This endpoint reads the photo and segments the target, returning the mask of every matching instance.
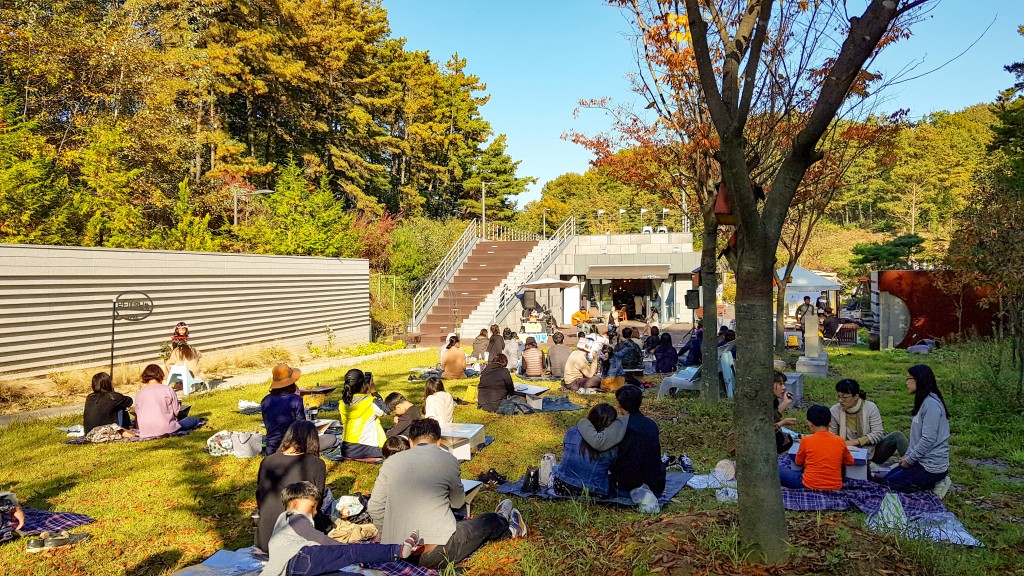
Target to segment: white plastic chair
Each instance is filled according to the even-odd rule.
[[[192,377],[188,367],[184,365],[174,365],[170,367],[164,383],[169,386],[178,381],[182,382],[182,392],[183,396],[187,396],[201,386],[205,388],[205,390],[209,390],[209,384],[202,380]]]

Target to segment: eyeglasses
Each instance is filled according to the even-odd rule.
[[[849,400],[850,399],[854,398],[854,395],[838,393],[837,398],[841,401]]]

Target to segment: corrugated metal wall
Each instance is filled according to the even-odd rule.
[[[45,374],[68,365],[104,365],[109,362],[112,302],[119,293],[135,290],[147,293],[155,303],[152,315],[139,322],[117,320],[115,357],[119,361],[159,360],[160,344],[169,340],[175,323],[183,320],[190,325],[191,341],[202,351],[273,341],[292,346],[311,340],[324,343],[328,326],[334,330],[338,348],[368,342],[370,335],[368,261],[349,259],[15,245],[0,245],[0,374],[26,376]]]

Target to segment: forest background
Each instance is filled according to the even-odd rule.
[[[486,183],[487,219],[539,234],[575,216],[583,232],[638,232],[641,209],[648,210],[648,223],[677,227],[681,193],[661,163],[654,163],[644,179],[615,169],[632,162],[598,162],[584,174],[568,173],[544,184],[540,200],[517,208],[515,199],[534,179],[518,173],[518,162],[508,155],[505,135],[495,133],[483,115],[487,86],[456,53],[442,63],[391,36],[386,11],[374,2],[332,0],[325,5],[297,0],[236,5],[220,0],[132,0],[120,3],[61,0],[46,3],[20,2],[0,8],[0,242],[368,258],[373,273],[392,276],[396,290],[374,293],[372,314],[377,335],[399,332],[409,314],[410,298],[472,218],[480,217],[481,186]],[[1016,188],[1019,160],[1016,92],[1009,91],[995,101],[911,120],[906,114],[848,124],[829,145],[838,149],[857,137],[857,127],[889,122],[896,126],[883,145],[858,145],[842,175],[829,182],[833,195],[799,261],[804,267],[834,271],[848,281],[869,268],[946,265],[955,238],[965,239],[959,263],[969,262],[984,221],[976,206],[997,191]],[[659,150],[620,149],[613,137],[569,135],[606,157],[648,159]],[[238,197],[237,225],[232,202]]]

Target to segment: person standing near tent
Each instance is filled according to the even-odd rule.
[[[814,307],[811,303],[810,296],[804,296],[802,305],[798,306],[795,312],[795,317],[798,324],[802,326],[806,315],[814,310]]]

